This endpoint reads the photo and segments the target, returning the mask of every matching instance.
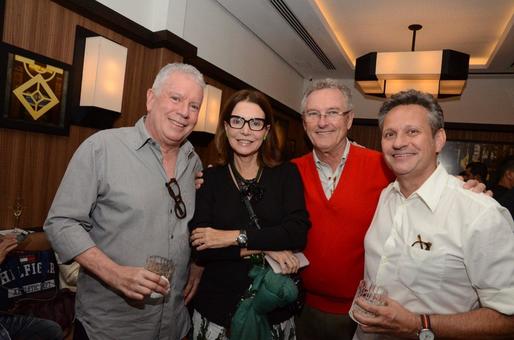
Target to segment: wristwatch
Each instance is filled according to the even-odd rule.
[[[425,314],[421,314],[420,316],[421,322],[421,329],[418,334],[419,340],[431,340],[435,339],[435,335],[431,329],[430,319],[429,315]]]
[[[236,240],[237,245],[242,248],[246,248],[247,246],[247,242],[248,238],[247,235],[246,230],[240,230],[240,233]]]

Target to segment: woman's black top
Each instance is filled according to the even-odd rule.
[[[263,169],[259,184],[263,190],[262,199],[251,204],[259,220],[260,230],[253,226],[238,190],[230,174],[228,166],[209,168],[204,171],[204,184],[197,192],[194,218],[189,222],[190,230],[199,227],[210,227],[222,230],[246,230],[248,237],[248,250],[300,250],[304,248],[310,224],[305,206],[302,181],[296,166],[290,163],[285,163],[276,167]],[[247,260],[240,257],[240,249],[237,245],[229,247],[192,252],[196,262],[205,268],[197,293],[193,300],[193,305],[196,310],[210,321],[229,328],[231,319],[244,292],[248,289],[251,282],[248,273],[252,264]],[[291,315],[285,308],[269,314],[269,321],[274,324],[288,319]]]

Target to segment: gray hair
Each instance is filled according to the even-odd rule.
[[[327,89],[334,89],[339,90],[345,99],[347,107],[346,110],[350,110],[353,109],[352,98],[351,90],[339,80],[330,78],[326,78],[324,79],[320,79],[312,81],[307,88],[304,93],[301,103],[301,110],[302,114],[304,113],[307,100],[307,97],[312,93],[318,90]]]
[[[172,73],[177,72],[184,73],[192,76],[197,83],[204,89],[206,85],[203,76],[194,66],[188,64],[178,63],[169,63],[160,69],[160,70],[156,76],[154,82],[152,86],[152,89],[157,95],[160,91],[163,83]]]
[[[394,107],[401,105],[420,105],[428,111],[428,119],[434,136],[438,130],[444,128],[444,118],[442,109],[435,98],[431,94],[422,92],[412,89],[409,90],[398,92],[386,100],[382,105],[379,111],[378,120],[380,129],[382,130],[385,117]]]

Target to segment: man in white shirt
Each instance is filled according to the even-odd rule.
[[[388,295],[383,306],[377,306],[358,299],[359,305],[376,316],[370,317],[355,311],[354,316],[360,325],[353,339],[379,339],[387,336],[425,339],[442,338],[480,339],[489,338],[514,338],[514,223],[510,214],[490,197],[463,189],[460,181],[447,173],[436,160],[446,141],[442,109],[431,95],[410,90],[394,95],[383,104],[379,114],[379,123],[382,133],[382,148],[386,162],[398,178],[383,191],[374,217],[365,239],[365,278],[387,289]]]

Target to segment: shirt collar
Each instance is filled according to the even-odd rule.
[[[418,196],[427,206],[432,212],[434,212],[448,181],[449,176],[447,172],[443,166],[439,163],[436,169],[430,176],[411,196],[412,197]],[[401,195],[400,187],[397,179],[393,184],[393,188]]]
[[[150,135],[147,130],[145,124],[146,114],[136,122],[135,126],[137,133],[134,135],[133,144],[134,149],[137,150],[141,149],[144,145],[151,142],[155,142],[155,145],[158,145]],[[180,147],[180,152],[184,154],[188,160],[191,158],[194,151],[194,147],[189,141],[185,140]]]
[[[134,136],[133,141],[133,145],[132,145],[135,150],[139,150],[141,148],[148,142],[152,140],[145,126],[145,123],[146,115],[145,115],[138,120],[135,125],[135,128],[137,132]]]
[[[345,162],[348,156],[349,151],[351,142],[346,138],[346,145],[341,159],[338,165],[338,168],[340,168]],[[313,156],[316,166],[318,169],[322,166],[328,166],[327,164],[320,160],[318,156],[317,155],[315,148],[313,151]]]

